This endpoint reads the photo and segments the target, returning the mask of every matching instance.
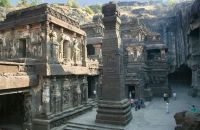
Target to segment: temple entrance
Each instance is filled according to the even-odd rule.
[[[95,94],[96,88],[95,83],[96,85],[95,81],[95,77],[94,76],[90,76],[87,78],[88,82],[88,98],[95,98]],[[97,95],[97,92],[96,93]]]
[[[175,72],[168,75],[169,83],[170,86],[174,88],[177,87],[175,88],[180,87],[189,87],[191,86],[192,78],[192,70],[186,65],[181,65]]]
[[[134,85],[129,85],[128,88],[128,98],[132,98],[132,99],[136,98],[136,90]]]
[[[3,95],[0,96],[0,129],[16,130],[21,129],[22,129],[22,127],[24,119],[24,94],[18,93],[17,94],[13,94]]]

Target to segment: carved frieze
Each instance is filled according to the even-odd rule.
[[[53,16],[57,18],[70,24],[78,28],[80,28],[79,23],[76,21],[68,17],[67,16],[60,13],[52,8],[47,8],[47,12],[48,14]]]

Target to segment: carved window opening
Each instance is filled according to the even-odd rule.
[[[95,55],[95,49],[93,45],[87,45],[87,51],[88,55]]]
[[[159,49],[154,49],[152,50],[148,50],[148,54],[147,59],[150,60],[159,60],[161,58],[161,54]]]
[[[22,39],[20,39],[19,42],[19,57],[24,58],[26,57],[26,39],[24,38]]]
[[[68,59],[70,59],[71,55],[71,51],[70,42],[67,40],[66,39],[63,43],[63,58]]]

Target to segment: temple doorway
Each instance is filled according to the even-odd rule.
[[[136,97],[136,90],[134,85],[129,85],[128,88],[128,98],[130,98],[135,99]]]
[[[0,95],[0,129],[16,130],[21,129],[22,129],[23,124],[24,120],[24,94],[20,93],[18,93],[14,94]]]
[[[96,81],[94,76],[90,76],[86,79],[88,79],[88,98],[95,98],[96,94],[95,96],[95,91],[97,95],[96,88],[95,84],[96,86]]]
[[[192,77],[192,70],[186,65],[182,65],[177,69],[176,70],[176,71],[168,75],[169,83],[170,87],[172,88],[187,87],[187,88],[191,87]]]

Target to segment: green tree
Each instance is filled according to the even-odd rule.
[[[88,6],[91,8],[89,9],[92,9],[94,13],[101,13],[102,7],[103,6],[99,4],[95,4],[95,5]]]
[[[68,6],[74,8],[80,8],[80,5],[75,1],[77,0],[68,0],[67,3]]]
[[[0,6],[4,7],[8,7],[12,4],[10,4],[10,0],[0,0]]]
[[[87,13],[91,14],[95,13],[93,11],[89,6],[85,5],[84,8],[85,9]]]
[[[175,0],[168,0],[167,2],[170,7],[174,6],[175,5],[177,1]]]
[[[17,5],[20,6],[28,6],[29,5],[27,0],[19,0]]]
[[[41,0],[31,0],[31,5],[34,5],[32,6],[37,5],[42,3]]]

